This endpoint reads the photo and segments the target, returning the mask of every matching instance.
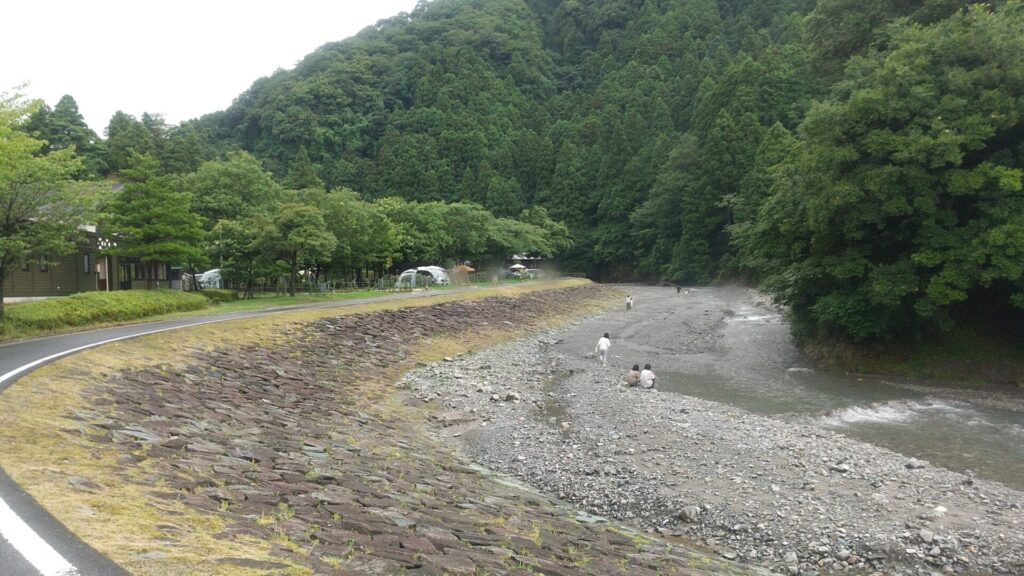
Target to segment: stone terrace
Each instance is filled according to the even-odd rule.
[[[609,292],[598,285],[532,292],[513,298],[487,298],[332,318],[308,323],[288,334],[292,347],[273,351],[256,346],[194,353],[184,369],[161,366],[121,372],[89,390],[92,411],[76,411],[72,428],[95,442],[113,443],[131,456],[120,459],[124,466],[144,466],[160,484],[151,491],[155,503],[177,501],[228,521],[221,538],[253,537],[272,542],[280,563],[261,567],[280,574],[292,566],[303,566],[318,574],[663,574],[750,573],[753,569],[730,564],[579,512],[562,503],[472,465],[427,431],[428,409],[407,405],[392,383],[441,337],[466,341],[488,330],[541,328],[547,316],[577,314],[582,303],[608,298]],[[169,517],[158,540],[171,549],[182,527]],[[245,565],[245,560],[226,558],[209,561]]]

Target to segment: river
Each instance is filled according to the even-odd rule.
[[[1005,395],[1009,405],[1024,405],[1024,396],[1019,389],[943,383],[941,388],[927,383],[868,375],[838,373],[815,369],[794,344],[783,316],[756,304],[748,291],[726,288],[697,288],[678,295],[670,288],[624,288],[635,292],[638,306],[656,306],[665,310],[649,325],[622,327],[625,348],[643,351],[645,331],[673,329],[673,310],[697,306],[708,318],[715,318],[704,346],[661,349],[656,353],[659,388],[663,391],[681,393],[736,406],[760,414],[813,423],[830,430],[953,470],[972,473],[1017,489],[1024,489],[1024,412],[990,407],[964,400],[966,390]],[[677,327],[681,341],[686,341],[686,326]]]

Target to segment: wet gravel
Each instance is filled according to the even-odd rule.
[[[602,367],[589,353],[593,346],[595,322],[589,321],[470,356],[455,358],[411,372],[400,385],[436,407],[435,425],[471,458],[488,467],[515,476],[594,515],[613,517],[664,535],[681,537],[709,548],[724,558],[741,560],[787,574],[866,573],[893,574],[1024,574],[1024,499],[1019,491],[969,475],[952,472],[814,425],[756,415],[734,407],[674,393],[624,388],[624,370]],[[653,354],[666,354],[681,342],[696,351],[715,347],[722,317],[696,307],[690,312],[650,305],[631,312],[673,319],[660,330],[646,330],[633,339],[633,352],[648,347]],[[758,294],[746,293],[745,305],[765,306]]]

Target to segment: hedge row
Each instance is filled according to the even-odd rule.
[[[30,329],[50,330],[68,327],[129,320],[173,312],[203,309],[210,304],[210,300],[197,294],[171,290],[132,290],[108,292],[86,292],[64,297],[13,305],[5,309],[6,322],[13,326]]]

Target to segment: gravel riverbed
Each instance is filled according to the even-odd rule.
[[[681,537],[707,547],[724,558],[741,560],[786,574],[867,573],[894,574],[1024,574],[1024,499],[1019,491],[971,475],[953,472],[809,423],[786,421],[682,394],[626,388],[622,383],[628,364],[652,357],[662,360],[684,352],[698,355],[715,346],[726,310],[686,305],[685,297],[676,300],[647,298],[640,288],[642,306],[630,312],[613,312],[478,354],[454,358],[413,371],[399,384],[438,408],[432,417],[438,430],[478,463],[517,477],[590,513],[622,520],[663,535]],[[604,367],[591,355],[596,338],[608,324],[617,327],[610,366]],[[767,307],[763,297],[749,290],[735,296],[746,306]]]

